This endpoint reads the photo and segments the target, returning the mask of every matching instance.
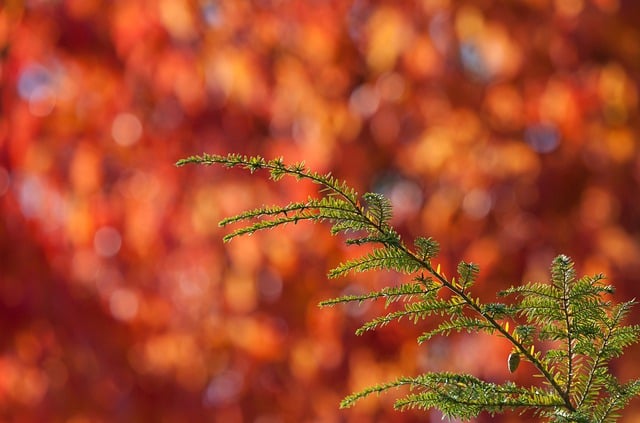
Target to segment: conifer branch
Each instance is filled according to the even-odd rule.
[[[621,355],[624,349],[640,340],[640,326],[625,326],[621,323],[635,302],[631,301],[616,305],[604,299],[614,288],[604,284],[604,275],[587,276],[577,280],[573,262],[562,254],[552,261],[550,283],[527,283],[499,292],[500,296],[515,296],[514,304],[482,302],[471,293],[480,268],[472,263],[459,262],[456,277],[448,278],[432,262],[439,252],[439,244],[431,237],[418,237],[413,242],[414,249],[409,248],[390,224],[393,211],[391,201],[379,193],[365,193],[361,197],[345,183],[328,174],[313,173],[301,163],[286,165],[281,158],[271,160],[232,154],[225,156],[204,154],[180,160],[178,166],[191,163],[207,165],[218,164],[229,168],[238,167],[254,172],[265,169],[275,182],[288,175],[298,180],[309,180],[320,187],[320,197],[281,206],[265,206],[221,220],[220,225],[245,224],[223,237],[226,242],[236,237],[304,220],[330,222],[332,235],[347,234],[346,245],[373,245],[371,252],[340,264],[328,272],[330,278],[373,270],[390,270],[415,276],[412,282],[388,287],[360,295],[347,295],[323,301],[321,307],[385,299],[385,308],[400,301],[404,306],[367,322],[355,332],[359,334],[405,319],[416,322],[428,318],[445,319],[419,337],[418,342],[426,342],[435,336],[447,336],[453,332],[487,333],[505,338],[513,346],[507,369],[515,372],[521,359],[531,363],[543,381],[543,387],[522,387],[509,382],[500,385],[482,381],[470,375],[450,373],[427,373],[413,378],[405,377],[368,388],[348,396],[341,402],[341,407],[350,407],[361,398],[407,385],[410,392],[396,401],[395,407],[401,410],[438,408],[448,417],[471,419],[483,411],[493,414],[509,409],[521,411],[530,410],[541,417],[558,422],[614,422],[619,411],[640,393],[640,378],[621,386],[607,368],[610,360]],[[549,340],[554,343],[544,351],[538,350],[542,343]],[[449,291],[448,297],[441,294],[442,290]]]

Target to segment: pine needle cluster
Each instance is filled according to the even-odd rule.
[[[222,220],[219,225],[241,224],[225,236],[225,240],[304,220],[329,223],[331,234],[344,234],[349,245],[371,245],[371,252],[340,264],[328,273],[331,278],[380,269],[393,270],[407,275],[408,282],[359,295],[347,295],[323,301],[320,305],[325,307],[343,304],[383,300],[386,307],[393,303],[401,303],[401,307],[366,322],[355,333],[361,334],[403,319],[415,322],[432,317],[438,322],[434,329],[419,335],[418,342],[427,342],[435,336],[446,336],[455,332],[486,333],[507,339],[513,348],[505,364],[511,372],[516,372],[521,361],[527,361],[533,365],[541,381],[537,386],[521,386],[511,382],[499,384],[481,380],[471,375],[446,372],[432,372],[376,385],[348,396],[341,403],[341,407],[351,407],[362,398],[403,386],[408,386],[407,393],[394,402],[397,410],[438,408],[446,417],[468,420],[484,412],[495,414],[506,410],[529,411],[548,422],[614,422],[631,399],[640,394],[640,378],[622,384],[609,369],[611,360],[622,355],[625,348],[639,341],[640,326],[622,324],[635,302],[631,301],[615,304],[609,299],[613,289],[601,275],[577,277],[572,260],[561,254],[552,261],[549,282],[523,284],[498,293],[498,298],[511,297],[509,302],[483,303],[473,293],[473,286],[479,272],[477,264],[461,262],[454,277],[447,277],[434,262],[440,249],[437,240],[420,236],[407,245],[390,223],[393,210],[389,199],[379,193],[366,193],[361,196],[344,182],[328,174],[319,174],[307,169],[303,163],[285,164],[281,158],[269,160],[232,154],[225,156],[204,154],[180,160],[177,165],[195,164],[245,168],[251,172],[266,170],[275,182],[286,176],[313,182],[320,187],[318,197],[282,206],[263,206]]]

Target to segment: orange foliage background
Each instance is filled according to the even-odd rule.
[[[396,207],[394,222],[405,236],[432,235],[442,243],[441,268],[450,275],[459,259],[478,261],[483,272],[476,288],[483,299],[520,280],[546,280],[549,261],[561,251],[574,257],[581,273],[606,272],[617,287],[618,301],[640,296],[640,176],[638,90],[640,75],[640,2],[632,0],[407,1],[175,0],[5,0],[0,7],[0,263],[0,419],[4,422],[406,422],[440,420],[439,413],[393,412],[393,393],[341,412],[337,407],[342,396],[367,385],[429,370],[466,370],[489,380],[532,380],[526,363],[512,376],[506,370],[507,344],[481,336],[455,336],[418,347],[414,338],[430,324],[401,323],[361,337],[352,335],[360,323],[382,311],[380,307],[317,309],[318,300],[393,283],[400,276],[384,273],[327,281],[325,271],[354,253],[329,236],[327,228],[302,224],[221,245],[220,218],[263,203],[282,204],[314,194],[315,187],[292,183],[274,184],[259,176],[215,168],[174,168],[175,160],[199,152],[259,154],[292,162],[304,159],[315,171],[331,171],[363,192],[373,190],[390,195]],[[636,346],[613,369],[622,380],[640,376]],[[640,404],[635,400],[621,421],[640,421]],[[508,414],[494,421],[523,421],[528,417]]]

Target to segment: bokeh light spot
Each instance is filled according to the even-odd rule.
[[[223,22],[223,17],[220,10],[219,6],[214,2],[206,2],[201,5],[201,13],[204,20],[209,26],[216,28],[220,26]]]
[[[207,406],[215,406],[228,403],[234,400],[240,392],[244,382],[243,377],[238,371],[227,370],[219,374],[211,380],[204,393],[203,398],[203,403]]]
[[[455,29],[457,34],[460,39],[465,40],[471,39],[477,37],[484,29],[484,17],[481,11],[475,7],[471,6],[463,6],[458,11],[455,18]]]
[[[387,8],[381,7],[374,12],[368,23],[369,46],[366,57],[368,65],[375,71],[383,71],[391,69],[395,64],[398,57],[402,52],[410,38],[410,33],[405,15],[392,8]]]
[[[368,117],[374,114],[378,108],[380,100],[378,95],[375,89],[368,85],[361,85],[354,90],[351,95],[349,101],[349,107],[352,112],[363,117]]]
[[[109,299],[109,308],[112,315],[115,318],[122,321],[128,321],[133,319],[137,314],[139,306],[139,302],[137,294],[129,289],[123,288],[119,288],[114,290]]]
[[[194,18],[187,2],[183,2],[174,0],[161,0],[158,5],[160,18],[163,24],[172,37],[179,40],[189,40],[196,36]]]
[[[24,216],[30,218],[35,218],[40,212],[42,208],[44,200],[44,188],[42,183],[38,177],[34,176],[29,176],[22,182],[19,194],[20,207]]]
[[[490,196],[486,191],[479,189],[474,189],[465,195],[462,204],[462,208],[467,215],[473,219],[482,219],[488,214],[492,206],[492,200]]]
[[[39,64],[32,64],[25,68],[20,75],[17,86],[18,90],[18,93],[23,100],[30,101],[32,96],[37,90],[50,85],[52,81],[52,76],[47,68]]]
[[[142,125],[139,119],[134,114],[128,113],[119,113],[114,119],[112,124],[111,133],[114,140],[119,145],[127,147],[137,143],[142,135]]]
[[[281,297],[283,289],[283,282],[281,277],[276,272],[267,270],[261,273],[260,277],[258,279],[258,289],[262,298],[268,302],[275,302]]]
[[[116,255],[120,250],[122,243],[122,239],[118,230],[112,227],[106,226],[97,230],[94,236],[94,249],[99,256],[106,257],[111,257]]]
[[[531,147],[535,151],[539,153],[549,153],[555,150],[559,145],[559,134],[555,126],[548,124],[536,124],[528,127],[525,131],[525,140]]]
[[[38,117],[45,117],[52,113],[57,101],[57,94],[49,85],[42,85],[34,88],[31,92],[29,98],[29,110],[32,115]]]
[[[489,76],[489,74],[484,57],[477,43],[471,41],[460,43],[460,58],[465,68],[474,75],[480,78],[485,78]]]

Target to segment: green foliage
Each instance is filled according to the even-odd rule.
[[[536,413],[541,414],[543,410],[550,408],[562,408],[564,404],[562,399],[553,393],[535,387],[531,388],[520,387],[511,382],[507,382],[501,385],[483,381],[470,375],[441,372],[424,374],[413,378],[407,377],[400,378],[393,382],[371,387],[347,397],[341,402],[341,407],[345,408],[353,406],[357,401],[371,394],[384,392],[390,389],[405,386],[409,387],[410,393],[396,400],[394,407],[400,410],[437,408],[447,417],[467,420],[476,417],[484,411],[493,415],[509,409],[531,410]]]
[[[507,338],[513,350],[505,362],[511,372],[517,371],[522,360],[532,364],[541,380],[540,386],[526,387],[507,381],[502,384],[489,383],[466,374],[428,373],[414,377],[404,377],[354,393],[343,400],[340,406],[349,408],[362,398],[404,386],[408,387],[408,392],[394,403],[398,410],[438,408],[446,417],[468,420],[483,412],[494,414],[507,410],[530,411],[544,419],[555,422],[614,422],[631,399],[640,394],[640,378],[623,384],[608,370],[611,360],[621,355],[626,347],[639,341],[640,326],[622,324],[635,302],[631,301],[615,304],[607,298],[614,288],[604,283],[604,275],[587,276],[577,279],[573,261],[563,255],[556,257],[551,264],[550,282],[528,283],[499,292],[499,297],[511,297],[511,303],[481,303],[471,292],[479,271],[477,264],[461,262],[457,268],[457,278],[447,278],[431,261],[438,256],[439,244],[431,238],[418,237],[413,242],[415,249],[408,248],[391,226],[392,208],[391,201],[379,193],[366,193],[361,197],[345,183],[328,174],[319,174],[306,169],[303,163],[287,165],[280,159],[268,160],[237,155],[220,156],[205,154],[180,160],[178,166],[190,163],[244,168],[252,173],[264,168],[275,182],[287,176],[319,184],[320,197],[281,206],[262,207],[222,220],[222,226],[238,223],[242,225],[224,237],[226,242],[236,237],[304,220],[329,222],[332,235],[344,234],[347,244],[372,245],[372,250],[329,271],[330,278],[372,270],[390,270],[414,276],[410,282],[359,295],[348,295],[323,301],[320,306],[331,306],[384,299],[386,308],[395,303],[402,303],[399,307],[362,325],[355,333],[360,334],[403,319],[415,322],[434,317],[437,322],[436,328],[420,335],[417,342],[426,342],[435,336],[446,336],[454,332],[486,333]]]

